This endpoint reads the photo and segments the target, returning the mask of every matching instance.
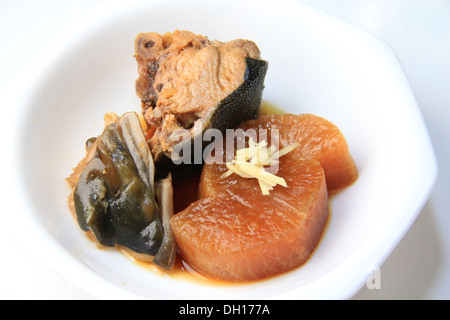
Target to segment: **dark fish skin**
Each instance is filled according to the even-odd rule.
[[[209,127],[221,130],[235,127],[242,122],[256,118],[261,104],[264,85],[264,81],[268,67],[268,62],[264,60],[246,58],[247,67],[243,83],[232,93],[220,102],[216,109],[212,114]]]

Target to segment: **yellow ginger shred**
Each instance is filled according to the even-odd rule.
[[[279,164],[279,158],[290,152],[300,145],[297,141],[279,150],[278,150],[273,146],[268,147],[267,141],[264,140],[256,144],[253,139],[249,137],[249,147],[237,150],[235,157],[231,162],[227,162],[226,165],[228,170],[219,178],[224,179],[234,174],[236,174],[244,178],[254,178],[258,179],[259,185],[263,195],[270,195],[270,191],[278,184],[287,187],[286,181],[282,178],[265,170],[265,167]]]

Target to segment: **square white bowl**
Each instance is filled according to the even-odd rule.
[[[268,1],[169,1],[105,2],[74,29],[43,53],[35,62],[24,69],[3,93],[2,99],[12,113],[4,128],[13,137],[6,142],[12,153],[8,163],[7,181],[11,181],[9,201],[16,203],[14,215],[9,215],[10,237],[48,266],[99,298],[206,299],[284,298],[289,299],[344,299],[352,297],[364,284],[374,269],[383,262],[412,224],[427,199],[436,178],[437,168],[432,146],[408,81],[394,52],[384,43],[361,30],[334,17],[300,3],[288,0]],[[78,228],[67,207],[67,198],[70,191],[65,181],[74,166],[83,157],[85,140],[100,133],[103,126],[103,115],[110,110],[119,113],[140,109],[140,102],[135,93],[134,82],[137,77],[137,66],[133,57],[135,36],[140,32],[162,32],[183,29],[206,35],[211,39],[228,40],[245,37],[256,42],[269,66],[263,98],[292,113],[313,113],[324,117],[337,124],[346,137],[360,173],[358,181],[333,199],[329,225],[315,253],[305,265],[291,272],[257,283],[220,286],[158,275],[135,264],[115,250],[98,250]]]

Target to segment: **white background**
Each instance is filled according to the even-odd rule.
[[[366,286],[353,298],[358,299],[450,299],[450,216],[450,168],[450,153],[449,149],[450,131],[448,124],[450,120],[450,0],[303,0],[303,2],[329,12],[374,34],[389,44],[396,52],[409,78],[430,134],[438,161],[439,175],[430,198],[414,224],[395,250],[380,268],[380,289],[369,290]],[[98,0],[0,0],[0,90],[17,71],[102,1]],[[0,233],[0,241],[2,249],[0,265],[0,299],[93,299],[90,294],[35,260]],[[5,121],[8,106],[0,106]],[[3,210],[1,214],[12,214]]]

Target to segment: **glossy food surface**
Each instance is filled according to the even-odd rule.
[[[263,195],[256,179],[247,179],[234,175],[228,177],[226,190],[191,204],[188,208],[174,216],[171,221],[176,240],[183,257],[191,267],[208,277],[224,280],[239,281],[257,280],[290,270],[304,263],[316,247],[328,219],[328,199],[324,174],[320,164],[314,160],[294,160],[287,158],[280,163],[278,175],[286,180],[288,187],[277,185],[268,197]],[[225,172],[224,165],[212,165],[218,172]]]
[[[261,116],[257,119],[246,122],[240,127],[245,131],[251,129],[255,129],[257,133],[261,129],[267,129],[267,139],[271,144],[271,131],[275,129],[279,132],[279,141],[280,147],[289,145],[294,142],[298,142],[299,146],[291,152],[284,156],[283,160],[289,159],[295,161],[301,159],[314,159],[319,161],[325,173],[328,192],[331,194],[335,193],[352,184],[358,178],[358,171],[349,150],[347,142],[344,136],[336,125],[320,116],[309,114],[294,115],[290,114],[278,114],[274,115],[265,115]],[[202,180],[199,191],[200,197],[207,197],[227,188],[230,182],[227,180],[221,180],[217,178],[227,169],[213,166],[205,166],[202,175]]]

